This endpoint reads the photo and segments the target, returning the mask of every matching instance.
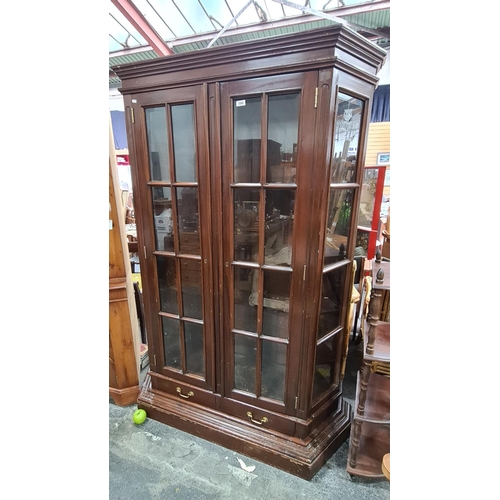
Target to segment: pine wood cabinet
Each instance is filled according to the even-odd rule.
[[[132,282],[130,276],[130,266],[126,236],[124,214],[119,184],[111,122],[109,128],[109,219],[110,223],[109,236],[109,395],[117,405],[124,406],[136,403],[140,388],[139,379],[140,337]]]
[[[137,403],[150,417],[309,479],[349,436],[352,411],[342,396],[340,374],[344,332],[348,320],[357,216],[371,100],[386,52],[343,26],[211,48],[113,68],[121,79],[126,110],[129,147],[150,359],[150,369]]]

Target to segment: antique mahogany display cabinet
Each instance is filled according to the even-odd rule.
[[[150,367],[137,404],[153,418],[309,480],[349,435],[352,411],[342,395],[341,361],[352,283],[352,268],[364,154],[373,93],[386,52],[347,27],[337,26],[199,50],[113,68],[122,81],[132,173]]]

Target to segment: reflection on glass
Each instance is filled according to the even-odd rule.
[[[243,188],[241,189],[234,189],[234,235],[235,247],[234,260],[254,262],[258,262],[258,242],[259,236],[258,232],[260,191],[257,189],[249,189]]]
[[[198,188],[194,187],[176,188],[177,202],[180,252],[189,254],[200,255],[199,217],[198,206]]]
[[[255,394],[256,352],[256,339],[238,334],[234,334],[234,388]]]
[[[363,174],[362,189],[361,187],[360,205],[358,215],[357,226],[361,226],[371,228],[373,219],[376,190],[379,172],[379,168],[365,168]]]
[[[335,124],[334,153],[332,164],[330,183],[338,183],[355,182],[357,163],[357,159],[360,137],[361,121],[363,113],[364,104],[361,100],[339,92]]]
[[[356,234],[355,256],[362,256],[366,257],[368,254],[368,249],[370,241],[370,231],[365,230],[358,228]]]
[[[173,143],[175,178],[177,182],[196,182],[197,173],[196,172],[196,151],[194,121],[194,107],[192,103],[190,104],[176,105],[171,108]]]
[[[268,131],[267,154],[266,182],[271,183],[283,182],[288,183],[295,182],[297,145],[298,141],[299,94],[271,95],[268,102]]]
[[[164,342],[165,365],[171,367],[178,369],[182,368],[181,360],[180,339],[179,320],[170,318],[162,317],[162,322]]]
[[[186,351],[186,368],[187,372],[199,375],[204,375],[205,368],[204,365],[204,350],[203,329],[203,325],[189,322],[184,322],[185,349]]]
[[[201,265],[199,260],[184,259],[180,259],[181,265],[182,300],[183,302],[183,315],[186,316],[197,319],[202,319],[202,307],[201,284]]]
[[[343,286],[346,274],[347,266],[343,266],[323,274],[320,313],[317,334],[318,339],[322,338],[340,325],[341,318],[340,317],[343,299]]]
[[[170,181],[169,158],[169,150],[167,134],[166,115],[166,111],[165,107],[157,107],[153,108],[147,108],[145,111],[146,127],[148,150],[150,174],[153,181]]]
[[[295,190],[287,189],[266,189],[265,208],[266,217],[265,234],[265,264],[270,265],[276,265],[291,266],[292,250],[292,239],[294,212]]]
[[[261,395],[270,398],[280,401],[284,401],[284,392],[286,365],[286,345],[274,342],[263,340],[262,351],[262,367],[261,390]]]
[[[234,269],[234,328],[251,332],[256,332],[257,328],[257,306],[250,303],[250,297],[252,293],[253,281],[253,275],[258,276],[258,270],[235,266]]]
[[[264,275],[263,326],[263,334],[270,336],[284,338],[288,338],[289,301],[291,277],[291,272],[285,272],[265,270]]]
[[[336,347],[337,335],[334,335],[317,346],[315,366],[314,376],[313,399],[316,399],[317,397],[337,383],[335,379],[336,354]]]
[[[234,140],[233,147],[234,155],[233,159],[234,165],[234,183],[260,182],[260,161],[261,139],[261,97],[253,97],[255,98],[237,99],[233,101],[234,128],[233,131]]]
[[[327,217],[327,223],[325,243],[324,265],[330,264],[345,258],[349,242],[348,238],[349,234],[353,204],[354,191],[351,189],[337,189],[331,188],[330,190]]]
[[[160,299],[160,309],[161,311],[173,314],[178,314],[177,289],[177,281],[175,259],[159,256],[156,257],[157,263],[157,268]]]
[[[171,188],[167,187],[157,187],[152,188],[153,208],[155,233],[156,249],[160,251],[174,251],[173,234],[174,229],[173,224],[172,203]]]

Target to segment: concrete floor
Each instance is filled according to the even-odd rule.
[[[227,499],[289,500],[298,498],[320,500],[341,498],[345,500],[387,500],[390,496],[390,483],[384,479],[371,479],[352,477],[346,472],[348,441],[343,444],[325,465],[311,480],[307,481],[260,462],[148,418],[142,425],[134,425],[131,415],[137,406],[118,407],[110,398],[109,411],[109,500],[150,500],[159,499],[204,500]],[[359,367],[361,349],[359,345],[350,347],[344,385],[344,397],[350,404],[354,402],[356,372]],[[251,472],[244,470],[244,466],[256,466]],[[143,370],[141,380],[146,376]]]

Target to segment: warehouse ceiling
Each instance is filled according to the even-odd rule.
[[[292,33],[342,23],[385,49],[390,48],[390,0],[293,0],[109,0],[109,88],[115,88],[121,85],[120,79],[111,70],[112,66],[135,62],[188,51],[203,50],[209,47],[266,37]]]

